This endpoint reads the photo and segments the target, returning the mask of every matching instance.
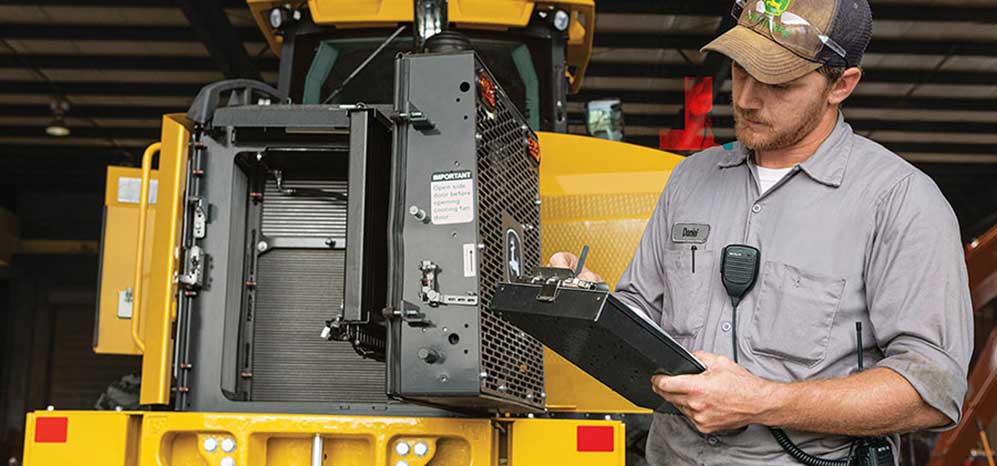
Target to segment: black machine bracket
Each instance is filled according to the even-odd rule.
[[[407,105],[408,109],[405,111],[391,113],[391,116],[393,120],[410,124],[416,129],[422,131],[428,131],[436,128],[435,124],[420,110],[413,103],[409,102]]]
[[[432,322],[428,320],[425,314],[421,312],[418,307],[404,300],[401,309],[393,308],[384,308],[383,313],[384,317],[388,319],[400,319],[413,327],[428,327],[432,326]]]
[[[213,118],[216,109],[223,106],[262,104],[272,104],[289,103],[288,98],[278,90],[262,82],[249,79],[232,79],[217,82],[205,86],[199,91],[187,113],[187,118],[196,123],[203,126]],[[228,92],[232,93],[227,105],[220,105],[222,95]],[[256,101],[252,100],[254,95],[260,97]]]
[[[536,301],[551,303],[555,302],[559,291],[562,287],[585,290],[602,291],[608,292],[609,290],[607,283],[591,282],[577,278],[572,270],[564,268],[546,267],[541,267],[536,275],[525,279],[521,282],[541,286],[536,297]]]

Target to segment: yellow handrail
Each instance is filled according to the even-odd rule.
[[[139,215],[138,234],[136,254],[136,262],[132,300],[131,332],[132,340],[139,349],[144,352],[145,345],[139,333],[139,318],[141,306],[141,299],[142,277],[144,269],[144,254],[146,233],[149,190],[151,173],[152,157],[160,150],[161,142],[152,143],[145,151],[142,160],[142,174],[139,203]]]

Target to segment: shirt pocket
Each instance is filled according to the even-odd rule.
[[[706,249],[699,249],[698,245],[694,253],[690,246],[674,250],[667,250],[665,254],[666,290],[666,300],[662,314],[662,327],[675,337],[689,343],[690,338],[698,335],[704,325],[709,308],[711,287],[719,278],[715,276],[714,251]],[[692,268],[695,260],[695,269]]]
[[[768,261],[764,265],[757,302],[753,313],[749,338],[749,347],[753,354],[789,361],[812,367],[824,360],[830,338],[830,334],[846,283],[845,279],[807,271],[782,263]]]

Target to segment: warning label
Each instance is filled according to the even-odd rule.
[[[431,191],[431,220],[433,224],[440,225],[466,223],[472,222],[474,218],[474,181],[470,170],[440,173],[432,174]]]
[[[123,203],[131,203],[138,204],[140,199],[141,178],[133,178],[123,177],[119,179],[117,198],[118,202]],[[150,180],[149,189],[149,204],[153,205],[157,203],[158,180]]]

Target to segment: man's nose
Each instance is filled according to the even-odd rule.
[[[737,94],[735,103],[742,109],[758,109],[761,105],[761,100],[758,94],[760,85],[757,81],[750,77],[744,79]]]

